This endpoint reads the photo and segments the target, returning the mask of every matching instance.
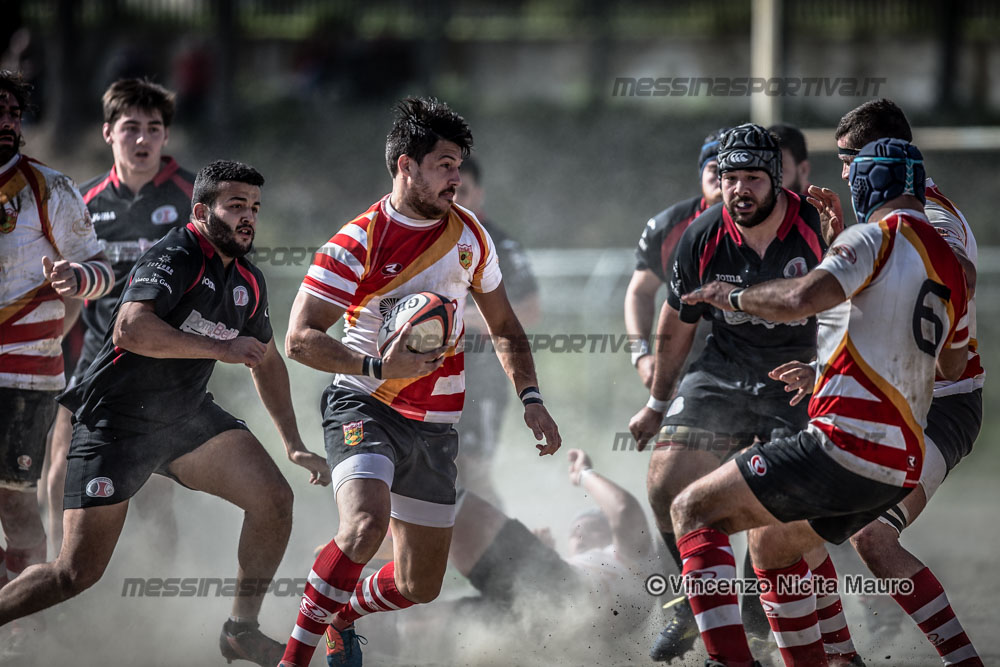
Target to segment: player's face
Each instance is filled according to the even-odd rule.
[[[163,149],[168,139],[169,131],[164,125],[161,112],[136,109],[128,109],[111,124],[105,123],[103,130],[105,140],[112,148],[116,165],[133,173],[156,173],[159,169]]]
[[[745,227],[753,227],[764,221],[771,213],[776,202],[769,175],[761,169],[727,171],[722,177],[722,188],[724,204],[734,222]]]
[[[574,522],[569,539],[569,549],[570,555],[576,555],[590,550],[603,548],[612,542],[612,538],[606,524],[593,517],[585,516]]]
[[[462,181],[459,170],[462,161],[461,150],[456,143],[444,140],[439,140],[432,151],[419,163],[411,159],[404,180],[403,200],[413,210],[426,219],[438,219],[447,214],[455,199],[456,193]]]
[[[717,160],[711,160],[705,164],[701,174],[701,186],[703,196],[710,207],[722,200],[722,194],[720,180],[718,174],[718,164]]]
[[[0,91],[0,164],[5,164],[18,153],[21,142],[21,108],[15,97],[7,91]]]
[[[841,176],[844,181],[848,181],[850,166],[853,160],[853,156],[838,154],[838,158],[842,163],[842,172]],[[838,140],[837,143],[838,148],[856,149],[859,147],[852,146],[845,135]]]
[[[220,192],[213,206],[208,208],[205,223],[209,240],[226,256],[236,258],[244,256],[252,249],[258,212],[260,207],[261,192],[259,187],[239,182],[226,182],[221,184]]]

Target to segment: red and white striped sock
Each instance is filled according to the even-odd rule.
[[[811,573],[804,559],[786,568],[765,570],[753,568],[765,591],[760,597],[785,665],[789,667],[826,665],[827,661],[816,611],[816,596],[811,592],[804,594],[811,586]],[[794,585],[796,578],[806,585],[799,587]]]
[[[831,664],[846,664],[858,655],[852,640],[840,598],[838,585],[837,591],[829,594],[816,593],[816,611],[825,651]],[[829,554],[822,564],[812,570],[812,576],[835,582],[839,579]],[[822,591],[831,590],[826,587],[817,585],[816,589]]]
[[[303,666],[308,665],[317,645],[338,608],[349,601],[365,564],[352,562],[332,539],[318,556],[308,577],[305,592],[300,602],[300,610],[282,659],[289,664]]]
[[[967,667],[982,667],[983,663],[956,616],[940,583],[930,570],[926,567],[911,577],[914,591],[908,595],[895,594],[891,596],[917,624],[940,655],[945,665]]]
[[[350,597],[350,601],[338,610],[335,624],[338,628],[347,627],[359,618],[372,613],[399,610],[415,605],[398,591],[394,578],[394,562],[390,561],[378,571],[358,582],[354,592]]]
[[[733,581],[736,577],[736,565],[732,549],[727,535],[714,529],[704,528],[687,533],[676,540],[683,564],[682,572],[687,586],[688,598],[704,643],[710,657],[730,667],[751,667],[753,659],[749,649],[740,614],[736,592],[732,590],[729,594],[698,594],[696,579],[728,580]]]

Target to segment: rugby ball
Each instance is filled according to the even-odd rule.
[[[380,356],[384,355],[407,323],[412,323],[412,328],[405,344],[410,351],[420,353],[432,351],[446,344],[455,322],[456,304],[447,298],[432,292],[420,292],[400,298],[385,314],[377,336],[377,348]]]

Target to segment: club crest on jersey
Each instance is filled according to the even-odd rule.
[[[8,206],[5,201],[0,207],[0,233],[6,234],[12,232],[15,228],[19,212],[16,208]]]
[[[105,498],[110,497],[115,493],[115,488],[112,481],[106,477],[98,477],[89,481],[86,486],[86,494],[91,497],[100,498]]]
[[[400,263],[391,263],[384,266],[381,271],[382,275],[389,276],[397,275],[403,269],[403,265]]]
[[[249,301],[248,293],[246,288],[242,286],[236,286],[233,291],[233,297],[236,306],[246,306]]]
[[[804,258],[802,257],[796,257],[788,262],[784,267],[783,274],[785,278],[795,278],[805,276],[808,272],[808,267]]]
[[[179,214],[176,208],[172,205],[165,205],[159,207],[152,212],[151,217],[152,223],[156,225],[163,225],[170,224],[178,220]]]
[[[360,444],[364,436],[363,421],[360,420],[347,423],[342,426],[344,437],[344,441],[345,445],[351,447]]]
[[[748,463],[750,469],[756,476],[764,476],[767,471],[767,465],[765,460],[761,455],[756,454],[753,455]]]
[[[459,262],[463,269],[468,269],[471,267],[473,259],[472,245],[458,244]]]
[[[842,257],[851,264],[855,264],[857,260],[857,256],[853,248],[847,245],[842,244],[831,247],[828,251],[830,255],[838,255]]]
[[[19,469],[23,471],[29,471],[31,467],[32,462],[32,458],[27,455],[20,455],[17,459],[17,464]]]

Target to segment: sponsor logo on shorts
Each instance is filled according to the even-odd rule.
[[[98,477],[88,481],[86,488],[86,494],[91,497],[98,498],[104,498],[111,497],[115,491],[113,481],[106,477]]]
[[[751,471],[758,476],[764,476],[767,471],[767,465],[765,459],[757,453],[751,457],[748,465]]]
[[[808,273],[808,268],[806,261],[803,257],[796,257],[788,262],[783,269],[783,274],[785,278],[791,278],[802,277]]]
[[[17,459],[17,464],[20,470],[25,471],[29,471],[31,467],[32,462],[32,458],[27,455],[20,455]]]
[[[392,263],[383,267],[381,273],[384,275],[389,276],[396,275],[403,269],[403,265],[400,263]]]
[[[355,446],[361,443],[364,437],[363,422],[359,420],[347,423],[342,426],[344,437],[344,443],[348,446]]]
[[[473,259],[472,245],[458,244],[459,262],[463,269],[470,269]]]
[[[330,613],[306,597],[303,597],[300,602],[300,612],[307,617],[319,623],[328,624]]]
[[[842,257],[851,264],[855,264],[857,260],[857,257],[854,249],[847,245],[842,244],[834,246],[829,249],[829,253],[832,255],[838,255]]]
[[[236,286],[233,291],[233,297],[236,306],[246,306],[249,301],[248,293],[246,288],[242,286]]]
[[[179,214],[176,208],[172,205],[164,205],[154,210],[151,215],[151,221],[156,225],[164,225],[172,223],[179,219]]]

